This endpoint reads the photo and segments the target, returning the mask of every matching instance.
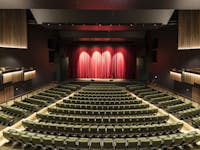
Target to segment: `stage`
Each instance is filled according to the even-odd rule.
[[[73,83],[77,83],[82,85],[86,85],[92,83],[99,83],[112,84],[116,84],[124,86],[131,84],[137,83],[138,82],[132,79],[122,79],[118,78],[112,79],[108,78],[102,79],[104,78],[74,78],[76,79],[72,79],[68,80],[68,82]]]

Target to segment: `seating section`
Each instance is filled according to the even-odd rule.
[[[147,101],[165,110],[170,113],[171,113],[180,119],[187,121],[189,123],[193,122],[194,125],[193,117],[194,118],[200,116],[200,107],[197,107],[197,108],[192,105],[192,103],[184,102],[183,100],[179,99],[178,99],[167,93],[161,92],[151,88],[142,84],[135,84],[133,85],[126,86],[128,87],[126,88],[138,96],[145,99]]]
[[[36,112],[40,109],[47,106],[48,105],[68,95],[75,90],[79,89],[80,87],[79,85],[71,84],[61,84],[55,87],[39,93],[28,98],[26,98],[20,101],[14,101],[14,103],[12,105],[4,104],[1,105],[0,118],[0,123],[3,125],[10,125],[23,118],[34,112]]]
[[[200,117],[196,117],[192,119],[192,122],[193,126],[197,127],[195,128],[200,128]]]
[[[99,149],[113,149],[120,150],[131,149],[129,150],[138,149],[175,149],[179,147],[186,148],[196,143],[200,139],[200,135],[194,131],[186,133],[182,133],[181,131],[183,124],[179,122],[173,122],[175,123],[168,122],[169,116],[159,114],[157,109],[150,108],[148,104],[143,103],[143,101],[133,96],[122,87],[112,84],[104,84],[96,83],[85,86],[71,96],[65,98],[54,106],[48,109],[48,113],[37,113],[37,120],[23,120],[22,123],[25,128],[23,131],[19,131],[11,129],[3,133],[4,137],[8,139],[11,142],[21,144],[26,147],[42,148],[49,149],[92,149],[90,150]],[[45,97],[50,95],[41,95]],[[168,99],[169,97],[163,98]]]
[[[31,132],[23,131],[20,132],[16,130],[9,130],[3,133],[5,137],[11,141],[14,141],[26,145],[24,146],[42,148],[45,146],[47,150],[48,149],[92,149],[90,150],[97,149],[110,149],[108,150],[114,149],[118,150],[129,149],[152,149],[150,148],[158,149],[162,147],[167,149],[174,145],[177,146],[181,145],[182,146],[186,146],[199,140],[199,135],[195,132],[184,133],[176,134],[164,135],[147,137],[127,138],[98,138],[76,137],[71,137],[52,135],[48,135],[35,132]]]

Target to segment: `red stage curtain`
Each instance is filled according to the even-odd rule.
[[[77,47],[74,47],[72,51],[71,52],[70,62],[72,73],[72,77],[75,78],[127,78],[134,78],[135,74],[135,58],[134,51],[129,48],[125,46],[95,46],[91,47],[87,46],[81,46]]]

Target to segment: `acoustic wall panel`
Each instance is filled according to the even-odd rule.
[[[197,88],[193,87],[192,90],[192,99],[197,102],[200,103],[200,88]]]
[[[36,70],[34,70],[30,71],[24,72],[24,81],[27,81],[32,79],[36,77]]]
[[[19,82],[23,80],[23,74],[22,76],[23,72],[22,70],[19,71],[17,71],[13,72],[12,79],[13,84],[14,83]]]
[[[22,81],[23,80],[22,76],[23,77],[22,75],[23,71],[19,70],[20,71],[16,71],[4,73],[3,73],[2,77],[3,75],[3,84],[10,83],[14,83]]]
[[[172,80],[176,80],[177,81],[182,82],[182,74],[180,73],[175,72],[171,71],[170,72],[170,77]]]
[[[200,86],[200,74],[197,74],[189,72],[185,72],[181,73],[183,74],[183,82],[187,82],[186,83],[194,85],[195,84],[199,84]]]
[[[26,10],[1,10],[0,8],[0,47],[11,48],[19,48],[26,49],[28,44],[27,39],[27,25]]]
[[[0,104],[4,103],[12,99],[13,99],[14,95],[14,86],[7,86],[9,87],[5,87],[5,88],[0,90]]]
[[[190,49],[200,49],[200,10],[181,10],[179,11],[178,20],[178,48],[179,50]]]

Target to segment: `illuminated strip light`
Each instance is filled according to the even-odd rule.
[[[31,71],[25,72],[24,73],[24,81],[30,80],[36,77],[36,70]]]
[[[24,49],[28,49],[28,47],[27,46],[23,46],[9,45],[0,45],[0,47],[5,48],[11,48]]]
[[[200,46],[196,46],[198,47],[181,47],[177,49],[179,50],[185,50],[196,49],[200,49]]]
[[[187,72],[183,72],[183,78],[184,82],[192,84],[197,83],[195,84],[200,84],[200,75],[198,74]]]
[[[21,70],[22,71],[17,71],[13,72],[12,77],[13,78],[12,81],[14,83],[21,81],[22,81],[22,75],[23,71]]]
[[[14,73],[10,72],[8,73],[4,73],[3,76],[3,84],[7,83],[12,82],[12,74]]]
[[[11,82],[15,83],[16,82],[22,81],[22,71],[21,70],[19,71],[9,72],[7,73],[3,73],[3,84]]]
[[[182,82],[182,77],[181,73],[177,73],[177,72],[170,71],[170,78],[177,81]]]

